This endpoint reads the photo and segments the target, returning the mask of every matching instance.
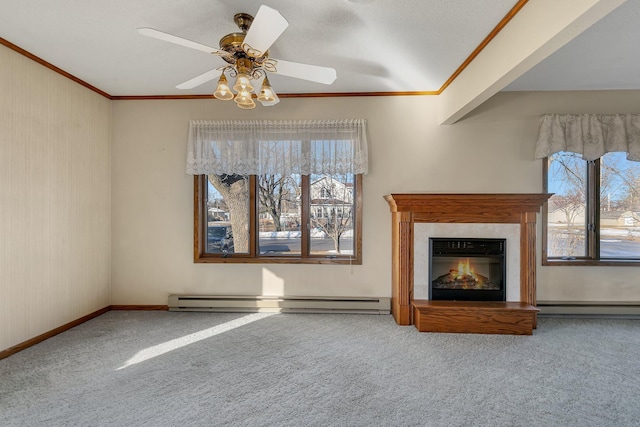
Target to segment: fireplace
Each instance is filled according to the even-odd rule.
[[[392,214],[391,246],[392,288],[392,315],[399,325],[415,325],[420,332],[498,333],[531,335],[536,326],[536,228],[536,217],[543,203],[549,198],[551,194],[537,194],[515,193],[501,194],[402,193],[385,195]],[[515,264],[520,268],[515,272],[513,261],[507,262],[506,301],[484,301],[432,300],[424,299],[421,288],[423,284],[427,295],[429,273],[415,276],[423,263],[428,264],[427,241],[419,236],[422,226],[427,226],[429,237],[507,237],[510,249],[507,255],[510,260],[517,253]],[[468,233],[468,226],[481,228],[485,225],[495,228],[515,224],[518,230],[516,240],[504,234]],[[464,234],[442,233],[447,226],[463,227]],[[514,292],[513,286],[519,288]]]
[[[487,301],[506,301],[506,264],[505,260],[506,250],[506,239],[452,238],[429,238],[429,300]]]

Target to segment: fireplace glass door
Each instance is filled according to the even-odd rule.
[[[505,261],[506,245],[506,239],[446,238],[429,238],[429,299],[434,300],[494,301],[506,301],[505,287],[506,275]]]

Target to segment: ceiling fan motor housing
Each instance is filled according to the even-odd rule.
[[[239,13],[234,16],[234,21],[242,32],[242,33],[235,32],[226,35],[221,38],[219,43],[220,49],[233,55],[228,57],[225,56],[221,58],[231,64],[235,64],[240,59],[245,58],[251,60],[252,66],[256,62],[260,62],[268,57],[268,51],[263,54],[261,58],[254,58],[247,54],[242,47],[246,34],[254,19],[254,17],[246,13]]]

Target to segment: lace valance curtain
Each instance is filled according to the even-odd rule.
[[[366,174],[368,170],[366,120],[362,119],[342,120],[286,121],[252,120],[190,121],[187,151],[186,172],[193,175],[204,174],[280,174],[284,175],[297,174],[305,175],[314,174]]]
[[[598,114],[546,114],[541,119],[535,153],[535,158],[543,158],[558,152],[565,151],[582,154],[584,160],[594,160],[609,152],[627,152],[627,160],[640,161],[640,114],[614,114],[610,115]]]

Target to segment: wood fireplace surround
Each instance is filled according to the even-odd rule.
[[[543,203],[549,198],[551,194],[410,194],[404,193],[384,196],[390,207],[392,219],[392,315],[399,325],[415,325],[420,331],[431,332],[495,333],[510,334],[531,334],[536,325],[536,258],[535,253],[536,217]],[[507,223],[520,225],[520,302],[476,302],[413,300],[414,244],[414,223]]]

